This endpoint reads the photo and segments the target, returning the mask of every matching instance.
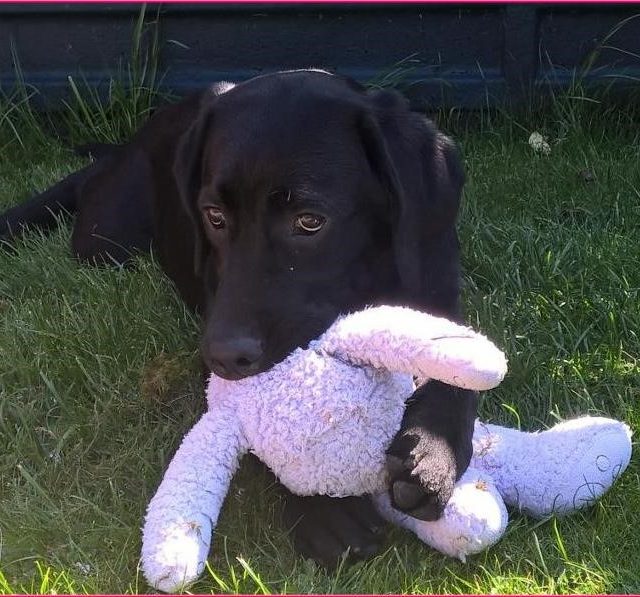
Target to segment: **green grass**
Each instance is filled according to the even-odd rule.
[[[117,71],[110,79],[107,85],[97,89],[82,79],[78,82],[69,75],[68,79],[72,100],[64,104],[67,109],[62,112],[62,120],[72,143],[93,142],[120,143],[132,135],[148,117],[163,95],[159,90],[162,75],[158,72],[159,32],[158,10],[154,21],[146,18],[146,5],[142,4],[132,32],[131,54],[126,64],[120,63]]]
[[[141,523],[145,507],[182,435],[196,420],[204,406],[197,356],[198,324],[186,310],[152,259],[141,259],[135,269],[81,268],[68,256],[69,226],[64,224],[48,237],[31,233],[12,251],[0,251],[0,592],[58,593],[71,592],[149,592],[138,570]],[[629,110],[607,109],[575,97],[558,102],[539,120],[532,114],[519,120],[505,113],[485,116],[472,127],[457,126],[469,174],[460,226],[464,255],[466,320],[489,334],[509,355],[510,373],[501,387],[484,395],[480,412],[487,419],[528,429],[553,424],[557,419],[590,412],[622,418],[638,431],[640,423],[640,259],[640,142],[636,115]],[[640,591],[640,493],[638,455],[612,491],[591,510],[563,519],[539,522],[514,514],[506,536],[497,546],[463,564],[429,550],[403,531],[391,529],[383,553],[371,561],[329,574],[295,555],[280,522],[281,504],[268,474],[248,459],[234,481],[213,544],[209,569],[193,592],[595,593]],[[17,104],[29,105],[23,94],[0,104],[0,209],[8,206],[45,187],[83,163],[39,127],[37,116]],[[550,156],[536,155],[526,142],[533,129],[545,133],[553,146]],[[127,129],[114,122],[112,133],[126,136]],[[92,129],[77,125],[81,138]],[[105,110],[107,124],[118,115]],[[455,114],[442,121],[453,128]],[[586,181],[582,171],[590,170],[593,180]]]

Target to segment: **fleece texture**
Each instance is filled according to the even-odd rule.
[[[232,477],[238,466],[240,458],[248,449],[243,435],[239,431],[238,421],[230,407],[206,412],[185,437],[172,460],[156,493],[149,504],[143,530],[142,561],[144,573],[152,586],[166,592],[172,592],[192,582],[203,572],[208,553],[212,531],[215,526]]]
[[[605,493],[629,464],[632,449],[630,428],[624,423],[602,417],[584,417],[559,423],[545,431],[528,433],[476,421],[473,440],[474,448],[471,467],[489,472],[500,494],[506,503],[534,517],[543,518],[552,514],[563,515],[591,505]]]
[[[372,367],[388,371],[399,371],[408,373],[420,379],[435,379],[460,388],[481,391],[497,387],[508,369],[505,355],[488,339],[470,328],[454,324],[445,318],[437,317],[403,307],[382,306],[361,311],[339,319],[317,342],[325,351],[352,364]]]
[[[250,450],[266,463],[289,489],[301,495],[322,494],[337,496],[372,494],[383,516],[415,532],[423,541],[444,553],[462,559],[495,543],[506,529],[507,517],[504,501],[541,515],[565,503],[564,512],[589,504],[606,490],[628,463],[630,444],[628,427],[614,421],[588,419],[535,435],[481,423],[475,426],[473,464],[458,483],[440,521],[420,522],[392,509],[386,495],[385,451],[401,424],[406,400],[413,392],[412,374],[479,391],[499,384],[507,370],[504,355],[484,336],[444,319],[398,307],[378,307],[340,318],[324,335],[263,374],[232,382],[212,375],[207,388],[208,411],[185,437],[150,504],[143,529],[142,569],[151,586],[164,591],[177,591],[194,581],[204,569],[213,530],[230,483],[242,455]],[[587,495],[581,488],[595,484],[600,488]],[[558,495],[574,497],[560,502]],[[610,467],[602,474],[604,460]]]

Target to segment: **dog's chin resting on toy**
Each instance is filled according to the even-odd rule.
[[[453,322],[401,307],[376,307],[339,318],[324,334],[305,349],[299,349],[265,373],[233,382],[212,375],[207,389],[208,411],[185,437],[148,508],[143,531],[142,568],[151,586],[164,591],[176,591],[194,582],[203,571],[218,514],[242,455],[249,451],[261,458],[291,491],[304,495],[348,496],[370,494],[383,517],[410,530],[431,547],[461,560],[494,544],[503,535],[508,519],[506,504],[536,517],[566,514],[594,503],[613,483],[629,463],[631,453],[630,430],[624,423],[600,417],[585,417],[561,423],[540,433],[529,433],[476,421],[473,439],[473,456],[469,468],[458,482],[440,520],[422,521],[394,509],[388,494],[387,447],[400,426],[407,398],[413,393],[413,378],[434,379],[466,389],[485,390],[499,385],[506,372],[506,358],[486,337]]]

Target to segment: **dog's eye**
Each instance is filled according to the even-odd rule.
[[[226,218],[221,208],[215,207],[205,207],[204,212],[205,216],[213,228],[220,229],[224,228],[226,224]]]
[[[302,214],[296,217],[294,223],[294,233],[301,234],[309,235],[317,233],[324,225],[326,221],[325,217],[315,214],[308,213],[306,214]]]

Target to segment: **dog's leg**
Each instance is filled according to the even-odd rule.
[[[137,253],[150,251],[153,234],[152,204],[155,188],[151,164],[145,152],[132,146],[113,159],[107,158],[98,163],[108,164],[85,182],[80,193],[76,220],[72,236],[72,253],[82,261],[97,264],[126,263]]]
[[[96,167],[92,164],[71,174],[44,192],[0,214],[0,240],[9,242],[31,227],[46,231],[50,230],[56,226],[56,216],[66,213],[72,214],[76,211],[78,191],[86,179],[92,175]]]

